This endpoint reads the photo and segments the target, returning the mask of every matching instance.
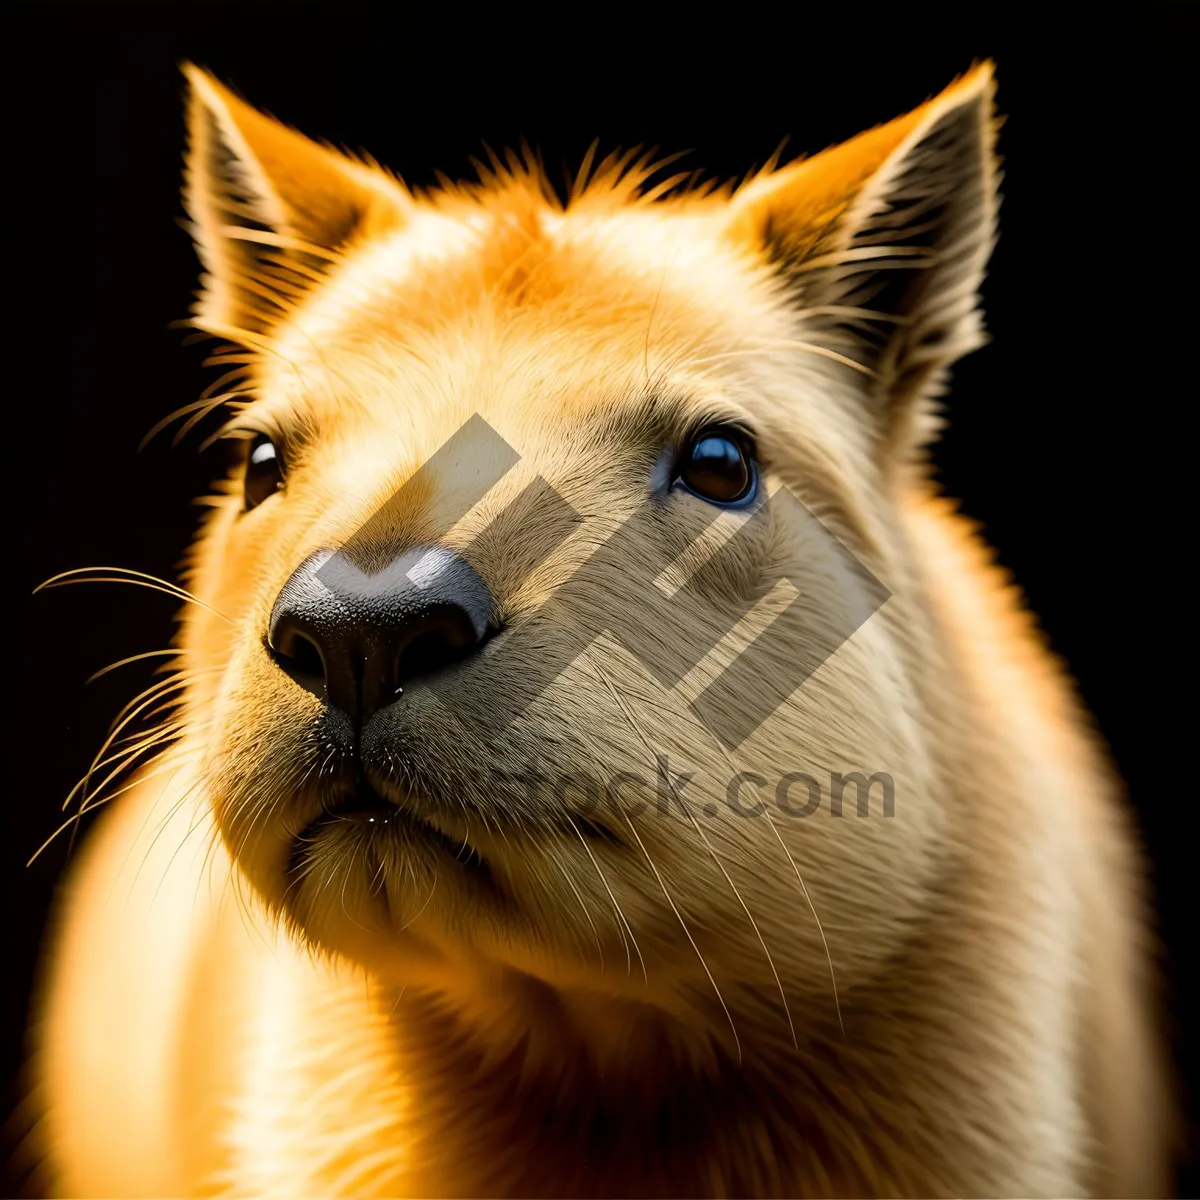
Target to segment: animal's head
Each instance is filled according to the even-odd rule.
[[[192,69],[186,202],[205,272],[195,325],[227,340],[244,461],[221,488],[194,554],[192,588],[215,611],[192,609],[184,637],[199,679],[189,695],[191,734],[203,740],[205,791],[227,845],[263,899],[317,945],[356,958],[387,978],[469,999],[514,978],[678,1015],[716,1042],[746,1018],[790,1041],[782,993],[812,1021],[833,1019],[830,953],[842,993],[871,979],[920,917],[948,835],[920,716],[936,657],[897,507],[916,479],[945,367],[981,340],[976,293],[993,237],[995,194],[991,69],[980,66],[912,113],[832,149],[730,188],[649,195],[628,159],[600,163],[564,207],[520,162],[486,173],[482,183],[418,196],[376,166],[323,148],[247,106],[204,73]],[[879,774],[864,818],[852,779],[839,805],[835,775]]]

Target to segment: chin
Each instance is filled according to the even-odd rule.
[[[270,883],[259,887],[286,920],[316,946],[377,966],[395,959],[442,958],[472,931],[465,915],[499,921],[512,902],[499,886],[491,865],[461,830],[447,829],[388,799],[363,781],[341,794],[320,796],[281,828],[274,842],[287,841],[286,851],[272,866]]]
[[[529,867],[540,860],[546,848],[477,820],[425,815],[430,807],[408,791],[361,782],[342,790],[309,796],[261,838],[240,838],[239,862],[273,912],[313,950],[353,961],[386,985],[427,987],[443,993],[470,990],[470,977],[520,976],[555,987],[616,989],[597,938],[584,944],[569,922],[557,923],[553,904],[539,903],[538,891],[529,887]],[[629,983],[622,942],[616,939],[606,961],[622,966],[622,979]]]

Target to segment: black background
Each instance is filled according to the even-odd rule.
[[[1085,6],[890,6],[886,19],[859,5],[573,6],[472,8],[457,4],[362,5],[264,4],[21,6],[6,12],[5,102],[4,417],[10,464],[7,534],[22,550],[6,584],[24,612],[5,624],[22,662],[4,721],[13,742],[4,816],[5,974],[0,1070],[15,1080],[42,919],[67,855],[65,839],[27,870],[24,861],[59,821],[58,804],[87,765],[116,709],[152,677],[138,664],[84,687],[90,673],[116,658],[168,645],[174,602],[145,590],[108,585],[29,595],[34,584],[63,569],[109,563],[171,577],[198,515],[189,501],[220,468],[195,435],[173,451],[166,436],[138,454],[142,434],[216,377],[170,322],[187,314],[197,269],[180,217],[182,58],[198,60],[257,104],[313,135],[370,152],[418,186],[434,183],[434,169],[469,176],[471,154],[529,139],[551,165],[577,166],[590,142],[656,145],[720,176],[740,175],[790,137],[788,152],[812,152],[915,105],[982,56],[997,60],[1005,174],[1000,241],[984,291],[992,344],[959,365],[936,463],[943,484],[982,525],[1072,669],[1127,782],[1152,863],[1169,981],[1174,1055],[1185,1084],[1199,1081],[1191,816],[1196,794],[1176,713],[1193,692],[1178,631],[1193,616],[1184,574],[1189,544],[1171,491],[1191,476],[1181,417],[1196,401],[1189,309],[1175,297],[1195,205],[1197,8],[1191,5]],[[1181,1186],[1200,1191],[1194,1170]]]

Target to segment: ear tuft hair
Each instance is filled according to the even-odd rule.
[[[205,71],[189,63],[182,68],[190,86],[187,107],[188,144],[184,196],[192,232],[205,273],[195,313],[196,325],[230,336],[267,333],[354,242],[403,222],[410,200],[400,185],[379,171],[322,146],[247,105]]]
[[[994,77],[991,63],[982,63],[915,111],[815,156],[758,178],[736,194],[731,204],[728,235],[772,264],[804,323],[805,334],[869,368],[873,374],[872,407],[886,439],[920,440],[917,424],[951,363],[984,341],[977,294],[995,237],[998,173],[995,155]]]

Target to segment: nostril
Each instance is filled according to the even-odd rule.
[[[324,678],[325,670],[321,654],[316,644],[303,634],[297,633],[294,637],[288,654],[294,670],[301,674],[318,678]]]
[[[396,668],[398,681],[405,681],[430,673],[467,655],[476,647],[477,641],[474,632],[467,621],[445,620],[435,626],[416,635],[402,649],[397,661]]]
[[[295,678],[307,678],[319,681],[324,679],[326,674],[323,657],[316,643],[307,635],[291,626],[274,630],[272,636],[267,639],[267,651],[286,672]]]
[[[427,673],[449,661],[453,655],[450,642],[442,631],[434,630],[417,636],[401,652],[397,666],[397,677],[401,682]]]

